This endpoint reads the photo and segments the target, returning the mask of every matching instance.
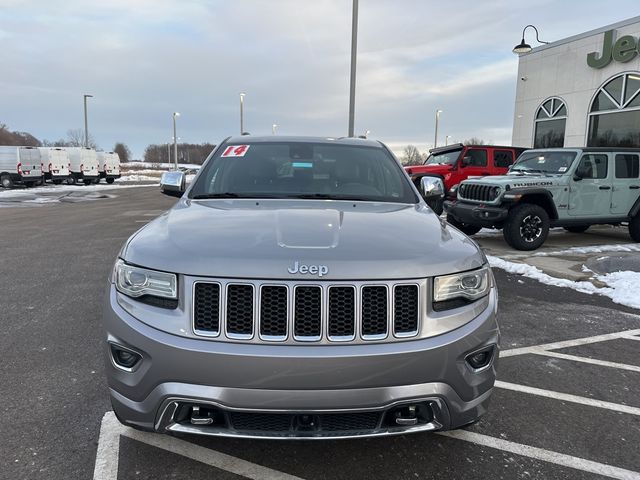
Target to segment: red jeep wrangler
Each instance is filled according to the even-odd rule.
[[[508,168],[525,149],[517,147],[504,146],[472,145],[455,144],[431,149],[430,154],[423,165],[404,167],[417,187],[422,176],[437,176],[443,179],[445,187],[445,196],[452,194],[452,188],[468,178],[474,176],[502,175],[507,173]],[[440,200],[430,207],[439,215],[443,212],[443,200]]]

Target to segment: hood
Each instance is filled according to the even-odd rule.
[[[474,242],[441,220],[427,206],[384,203],[339,201],[222,199],[199,201],[181,199],[176,206],[148,224],[130,238],[122,253],[124,260],[135,265],[165,271],[197,276],[270,279],[319,279],[318,272],[323,270],[322,280],[332,279],[355,280],[420,278],[479,268],[484,262],[484,256]],[[316,274],[305,273],[312,266]]]
[[[510,174],[512,175],[500,175],[475,178],[470,178],[463,183],[469,183],[486,185],[501,186],[512,188],[529,187],[539,187],[550,186],[558,183],[559,175],[534,175],[530,174],[522,175]]]
[[[452,171],[451,165],[443,164],[432,164],[430,165],[422,165],[410,166],[404,167],[409,175],[429,173],[440,174],[446,174]]]

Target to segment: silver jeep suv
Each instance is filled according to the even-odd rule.
[[[486,411],[494,382],[498,353],[497,294],[491,270],[477,244],[435,216],[389,150],[379,142],[360,139],[265,137],[229,138],[216,148],[177,204],[133,235],[122,248],[108,284],[104,312],[108,382],[113,409],[122,423],[147,430],[261,438],[327,438],[382,435],[451,429],[473,423]],[[426,198],[443,193],[438,179],[424,179],[421,192]],[[162,181],[183,188],[182,172]]]

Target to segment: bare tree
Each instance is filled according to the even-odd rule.
[[[484,145],[488,144],[484,140],[477,137],[472,137],[468,139],[467,139],[462,143],[465,145]]]
[[[112,150],[119,155],[121,163],[122,162],[129,162],[131,158],[131,152],[128,146],[125,144],[121,142],[117,142]]]
[[[74,147],[84,147],[84,137],[85,137],[83,129],[78,128],[76,129],[69,129],[67,132],[67,141],[65,146]],[[98,146],[91,134],[89,134],[88,139],[88,148],[98,149]]]
[[[402,157],[400,162],[404,165],[419,165],[423,163],[424,159],[422,155],[419,151],[417,147],[413,145],[409,145],[404,148]]]

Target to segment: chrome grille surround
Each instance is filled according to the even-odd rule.
[[[357,344],[380,343],[409,340],[418,336],[422,328],[423,319],[427,312],[427,300],[431,283],[428,279],[360,282],[346,281],[295,281],[219,279],[196,278],[191,285],[191,300],[189,308],[190,328],[196,337],[208,337],[212,340],[247,343],[312,344]],[[266,286],[287,288],[287,303],[286,336],[261,335],[261,288]],[[250,285],[253,289],[253,322],[251,334],[229,333],[227,324],[228,306],[228,293],[230,285]],[[353,312],[354,316],[353,335],[329,335],[330,292],[333,287],[350,287],[354,290]],[[385,287],[387,292],[386,311],[387,324],[385,334],[366,335],[363,331],[363,299],[363,291],[364,287]],[[196,313],[194,306],[196,302],[196,285],[212,283],[219,285],[220,298],[218,311],[219,315],[217,333],[197,328]],[[320,289],[320,332],[317,336],[315,325],[305,330],[315,335],[303,335],[304,328],[296,328],[296,293],[300,287],[314,287]],[[415,331],[396,333],[395,322],[395,286],[414,286],[418,289],[417,302],[417,319]],[[315,311],[312,304],[311,311]]]

